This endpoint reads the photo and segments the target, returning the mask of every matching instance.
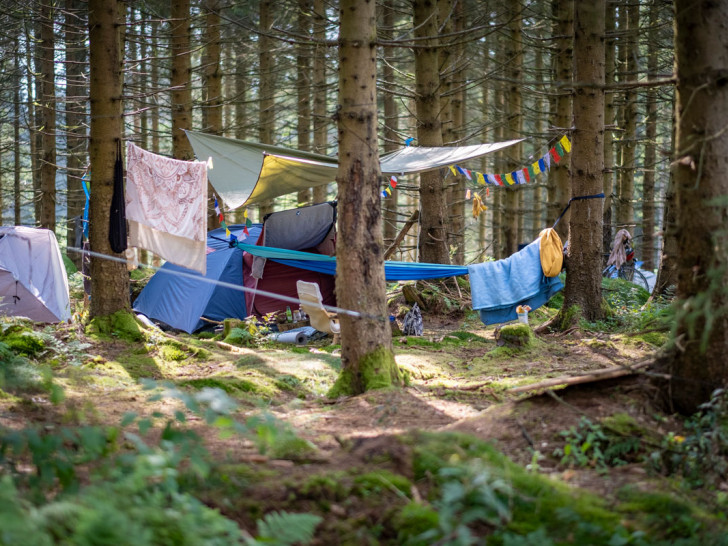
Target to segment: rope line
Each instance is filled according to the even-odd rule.
[[[165,274],[174,275],[207,283],[238,291],[251,293],[256,295],[260,295],[299,305],[303,303],[310,304],[310,302],[303,302],[300,299],[263,290],[251,288],[223,281],[207,278],[203,276],[179,271],[173,271],[165,270],[160,267],[144,265],[142,266]],[[380,316],[342,308],[340,307],[322,304],[323,308],[328,311],[357,318],[381,321],[385,321],[389,318]],[[78,253],[88,255],[92,257],[116,262],[126,264],[128,259],[108,255],[88,250],[84,250],[76,247],[67,247],[67,250]],[[139,266],[140,264],[134,259],[134,265]]]

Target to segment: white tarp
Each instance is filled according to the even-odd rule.
[[[190,131],[185,131],[199,161],[212,160],[212,168],[208,170],[208,178],[228,210],[255,203],[303,189],[333,182],[338,170],[338,158],[285,148],[254,143]],[[418,173],[467,161],[518,143],[521,139],[497,143],[455,147],[406,147],[380,157],[381,172],[385,175],[398,175]]]
[[[70,306],[67,275],[55,235],[49,230],[18,226],[12,227],[0,227],[0,315],[9,316],[23,316],[39,322],[58,322],[70,319]]]

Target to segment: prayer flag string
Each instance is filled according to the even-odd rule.
[[[449,168],[452,174],[456,175],[460,174],[466,177],[467,180],[475,182],[479,185],[487,185],[508,186],[521,185],[533,182],[538,174],[548,172],[553,164],[559,163],[567,153],[571,152],[571,143],[566,135],[563,135],[550,149],[547,153],[527,166],[508,173],[496,174],[483,173],[466,169],[457,165],[450,165]],[[466,199],[470,199],[469,194],[466,194]]]

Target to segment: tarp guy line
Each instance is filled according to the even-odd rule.
[[[235,290],[257,294],[287,302],[301,305],[302,301],[298,299],[266,291],[254,289],[222,281],[205,278],[204,276],[181,272],[164,270],[160,267],[150,266],[144,265],[145,268],[152,269],[165,274],[175,275],[213,284]],[[388,320],[388,317],[383,317],[323,304],[322,307],[328,311],[353,317],[383,321]],[[67,247],[67,250],[83,254],[87,254],[92,257],[113,261],[126,264],[126,259],[95,252],[74,247]],[[135,260],[134,265],[140,265]]]

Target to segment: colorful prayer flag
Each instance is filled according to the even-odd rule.
[[[458,173],[456,169],[456,167],[451,165],[449,167],[453,175],[457,175]]]
[[[537,163],[539,170],[539,172],[544,173],[548,170],[547,169],[544,159],[542,158],[543,159],[539,159]]]
[[[551,149],[549,152],[553,158],[555,163],[557,163],[559,162],[561,158],[555,148],[556,147],[552,148]]]
[[[512,173],[507,173],[505,176],[506,182],[510,185],[514,185],[515,183],[515,182],[512,176]]]
[[[499,186],[503,186],[504,184],[502,179],[501,176],[496,174],[497,175],[493,175],[494,178]]]
[[[525,184],[526,182],[524,175],[522,170],[516,172],[516,177],[519,185],[520,184]]]
[[[390,179],[390,184],[392,188],[396,188],[397,184],[397,180],[396,176],[392,176]]]
[[[527,167],[530,177],[529,175],[529,180],[530,182],[530,178],[535,178],[537,171],[535,170],[533,165],[529,165],[528,168]]]
[[[471,171],[467,169],[464,169],[464,173],[466,177],[468,180],[472,180]]]
[[[560,142],[557,142],[555,146],[556,151],[559,156],[562,157],[565,155],[565,151],[564,151],[563,147]]]
[[[523,175],[524,178],[526,183],[529,182],[530,182],[530,177],[528,168],[524,168],[522,171]]]
[[[565,134],[559,141],[563,147],[563,148],[568,154],[571,150],[571,144],[567,136]]]
[[[483,174],[484,173],[476,172],[476,178],[478,183],[482,185],[486,184],[486,180]]]

